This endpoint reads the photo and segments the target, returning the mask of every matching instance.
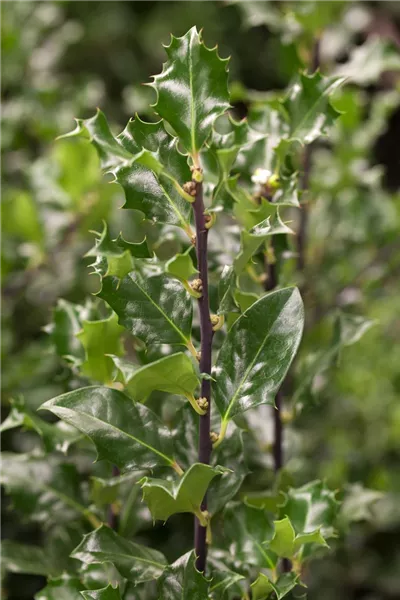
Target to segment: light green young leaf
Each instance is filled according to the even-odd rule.
[[[72,553],[71,556],[86,564],[101,564],[109,562],[113,564],[121,575],[127,579],[136,583],[157,579],[165,569],[167,562],[164,556],[159,552],[145,546],[134,543],[120,536],[114,531],[107,526],[103,525],[94,531],[84,536],[83,540]]]
[[[158,275],[149,277],[133,272],[121,280],[114,277],[105,277],[102,282],[102,288],[98,295],[107,302],[119,317],[119,322],[134,335],[143,341],[146,345],[153,344],[190,345],[190,338],[192,318],[192,302],[190,296],[179,282],[172,279],[165,275]]]
[[[252,600],[267,600],[273,591],[277,600],[280,600],[286,596],[298,583],[298,576],[293,572],[281,574],[275,583],[264,574],[260,573],[256,581],[251,584],[252,596]]]
[[[274,552],[280,557],[291,558],[293,554],[294,550],[295,532],[289,518],[285,516],[282,520],[274,521],[274,527],[275,529],[274,536],[268,546]]]
[[[184,555],[167,567],[162,575],[157,582],[159,593],[159,600],[208,600],[209,584],[208,580],[196,569],[194,552],[192,551]]]
[[[2,540],[2,567],[7,571],[14,573],[25,573],[44,576],[51,575],[57,575],[57,567],[52,564],[51,557],[47,555],[44,549],[40,547],[32,545],[26,545],[8,540]]]
[[[165,268],[166,273],[173,276],[182,281],[186,281],[190,279],[194,275],[198,273],[198,270],[194,267],[192,259],[189,253],[185,252],[187,253],[182,254],[178,254],[173,257],[166,263]]]
[[[61,419],[74,426],[91,439],[95,445],[98,453],[98,459],[105,459],[125,470],[134,470],[159,466],[168,466],[177,468],[173,456],[172,440],[169,431],[152,411],[142,404],[134,402],[120,391],[106,387],[92,386],[73,391],[47,401],[40,408],[50,411]]]
[[[202,516],[200,507],[208,487],[213,478],[224,473],[227,470],[220,467],[214,467],[200,463],[196,463],[191,466],[177,482],[167,480],[150,478],[146,477],[141,480],[143,495],[143,499],[149,508],[154,520],[158,519],[165,522],[172,514],[188,512],[195,514],[199,519],[201,523],[205,520]]]
[[[155,390],[163,391],[172,394],[182,395],[193,401],[194,393],[199,384],[199,380],[191,360],[188,356],[182,353],[176,353],[153,362],[133,371],[129,378],[125,380],[126,391],[137,401],[141,402],[145,402],[150,394]]]
[[[344,82],[344,78],[340,77],[324,77],[318,71],[311,75],[302,73],[289,91],[283,105],[288,114],[290,126],[290,137],[298,140],[304,144],[308,144],[314,141],[318,137],[327,133],[328,127],[332,126],[339,113],[334,109],[330,103],[330,99],[333,94]]]
[[[96,590],[84,591],[80,592],[85,600],[121,600],[121,596],[120,592],[119,587],[114,587],[110,584],[105,588]]]
[[[222,433],[226,429],[228,421],[245,410],[263,403],[273,404],[275,394],[284,378],[295,355],[301,339],[304,319],[303,306],[299,292],[296,288],[287,288],[265,295],[253,304],[234,324],[228,333],[220,350],[213,373],[216,380],[214,387],[214,399],[222,418]]]
[[[97,321],[82,321],[82,329],[76,336],[80,341],[85,350],[85,360],[80,367],[81,373],[90,379],[106,384],[110,384],[112,380],[113,362],[111,358],[106,355],[111,354],[119,356],[124,355],[124,350],[121,335],[124,330],[118,323],[118,316],[114,313],[107,318]]]
[[[156,112],[170,124],[178,135],[187,151],[195,157],[211,133],[213,122],[229,108],[229,94],[227,84],[227,65],[228,59],[220,59],[215,49],[207,49],[194,26],[183,36],[179,38],[172,37],[170,45],[166,49],[168,59],[159,75],[154,76],[154,82],[150,85],[157,91],[157,100],[154,106]]]
[[[293,234],[293,231],[283,223],[277,209],[275,214],[272,218],[268,217],[257,225],[252,228],[249,232],[243,230],[241,234],[241,249],[234,262],[234,268],[236,275],[240,275],[253,255],[261,245],[269,236],[282,233]]]

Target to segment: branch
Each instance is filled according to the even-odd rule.
[[[196,242],[197,266],[202,286],[202,295],[198,300],[200,320],[201,347],[200,364],[200,373],[211,374],[212,344],[213,332],[209,309],[208,274],[207,249],[208,236],[203,197],[203,183],[196,183],[196,196],[193,204],[196,232]],[[200,416],[198,458],[200,463],[209,464],[212,447],[210,436],[210,411],[211,383],[209,379],[202,379],[201,388],[201,397],[206,399],[208,403],[208,409],[205,415]],[[195,540],[196,566],[199,571],[205,572],[207,554],[206,527],[202,527],[196,517],[195,524]],[[201,507],[202,511],[207,510],[207,496],[204,497]]]

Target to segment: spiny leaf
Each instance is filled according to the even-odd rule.
[[[94,531],[84,536],[83,540],[73,552],[71,556],[86,564],[104,563],[109,562],[113,564],[122,576],[133,582],[138,583],[158,578],[164,570],[166,565],[166,559],[161,553],[145,546],[134,543],[120,536],[115,531],[104,525]]]
[[[84,591],[80,592],[85,600],[121,600],[121,597],[119,587],[114,587],[110,584],[105,588],[96,590]]]
[[[138,258],[152,258],[152,253],[148,247],[146,239],[138,243],[129,242],[124,239],[121,232],[114,241],[112,240],[108,232],[107,224],[103,221],[103,229],[101,233],[96,233],[97,238],[95,242],[95,246],[89,251],[87,252],[86,256],[95,256],[99,255],[109,257],[120,257],[125,251],[129,251],[132,256]]]
[[[144,405],[134,402],[120,391],[106,387],[92,386],[67,393],[46,402],[39,408],[51,411],[55,415],[74,426],[91,439],[95,445],[98,453],[98,459],[105,459],[125,470],[132,470],[144,468],[152,468],[156,466],[175,466],[173,455],[172,442],[168,429],[164,427],[156,415]]]
[[[378,82],[382,74],[388,71],[400,71],[400,58],[398,49],[393,42],[378,36],[369,36],[363,45],[354,48],[350,55],[349,61],[336,69],[337,74],[348,78],[357,85],[364,86],[370,85]]]
[[[279,556],[288,558],[292,557],[295,537],[295,532],[291,523],[287,516],[283,520],[274,521],[274,527],[275,529],[274,536],[268,546],[274,552]]]
[[[124,380],[127,392],[136,400],[140,402],[145,402],[150,394],[155,390],[163,391],[172,394],[182,395],[193,401],[194,390],[199,386],[199,380],[194,369],[193,364],[189,357],[182,353],[176,353],[153,362],[133,371],[129,378]]]
[[[187,512],[195,514],[202,521],[200,506],[210,483],[213,478],[227,471],[220,467],[214,467],[200,463],[195,463],[188,469],[177,483],[172,481],[160,479],[154,479],[146,477],[141,480],[144,501],[146,502],[154,519],[159,519],[165,521],[173,514],[183,512]]]
[[[172,37],[170,45],[166,49],[168,60],[164,65],[162,73],[154,77],[154,81],[151,85],[157,91],[157,101],[154,107],[157,113],[163,118],[168,121],[178,135],[187,151],[194,156],[198,153],[210,134],[213,123],[217,117],[225,112],[229,107],[229,95],[227,85],[227,59],[223,60],[219,58],[216,49],[207,49],[202,40],[200,35],[194,26],[183,36],[179,38]]]
[[[126,202],[123,208],[129,208],[139,210],[144,213],[147,218],[157,222],[171,224],[182,227],[190,234],[190,221],[192,209],[189,202],[182,197],[177,188],[177,183],[182,187],[184,183],[191,180],[191,175],[186,157],[180,153],[177,147],[177,138],[172,137],[165,129],[162,121],[155,123],[147,123],[142,121],[136,116],[134,120],[130,120],[127,126],[118,138],[122,145],[134,155],[138,156],[144,149],[154,157],[158,164],[144,164],[141,160],[126,166],[122,165],[113,170],[115,177],[125,190]]]
[[[165,275],[159,275],[148,277],[132,272],[120,281],[114,277],[105,277],[102,283],[102,288],[98,295],[107,302],[119,317],[119,322],[134,335],[147,344],[153,344],[190,345],[190,337],[192,317],[192,304],[190,296],[179,282],[171,279]]]
[[[303,307],[300,295],[296,288],[287,288],[266,295],[252,305],[232,326],[221,348],[213,373],[216,380],[214,386],[214,399],[223,420],[222,427],[226,429],[227,422],[235,416],[252,407],[265,403],[273,404],[276,391],[284,378],[297,350],[301,338],[303,326]]]
[[[290,128],[290,137],[298,140],[304,144],[308,144],[312,142],[321,135],[326,134],[328,127],[332,125],[339,114],[330,103],[330,98],[339,87],[344,82],[344,78],[338,77],[324,77],[318,72],[311,75],[302,73],[290,89],[286,98],[283,104],[289,118]]]
[[[91,142],[95,147],[101,161],[101,165],[104,170],[107,170],[119,163],[129,163],[133,156],[119,143],[110,130],[107,120],[103,112],[98,108],[96,114],[92,117],[88,119],[76,119],[76,128],[72,131],[60,137],[64,138],[83,135],[89,138]]]
[[[184,555],[167,567],[162,575],[157,582],[159,591],[159,600],[208,600],[209,581],[196,569],[194,552],[192,551]]]
[[[118,316],[114,313],[107,318],[99,321],[82,321],[82,329],[77,335],[85,350],[85,360],[80,367],[82,374],[89,378],[104,384],[108,384],[112,381],[113,361],[107,354],[122,355],[124,350],[121,338],[121,334],[124,329],[118,323]]]

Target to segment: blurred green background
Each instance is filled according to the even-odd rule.
[[[286,455],[296,485],[321,476],[335,489],[352,485],[351,519],[343,518],[343,531],[331,554],[312,564],[309,576],[309,598],[391,600],[400,597],[400,331],[399,298],[400,153],[399,62],[393,49],[400,47],[400,4],[395,2],[325,2],[335,16],[326,26],[321,49],[322,71],[334,72],[346,67],[354,79],[337,100],[337,107],[345,112],[333,136],[333,148],[323,143],[315,150],[311,184],[312,205],[306,268],[308,329],[299,358],[296,379],[298,387],[307,374],[308,379],[300,395],[298,416],[288,428]],[[153,100],[152,90],[140,85],[160,70],[170,33],[181,35],[194,25],[203,29],[207,46],[218,44],[221,57],[231,56],[230,75],[235,116],[245,117],[250,103],[269,90],[284,90],[302,65],[303,53],[294,33],[285,36],[274,21],[275,11],[301,11],[312,2],[116,2],[2,2],[2,192],[3,237],[2,258],[3,309],[2,313],[3,417],[7,416],[9,399],[22,393],[30,409],[67,389],[70,375],[53,351],[48,334],[44,330],[58,297],[81,303],[97,287],[97,279],[88,275],[88,259],[81,258],[94,242],[89,230],[100,230],[102,218],[134,237],[135,225],[115,211],[122,203],[122,192],[102,179],[95,152],[83,142],[55,141],[57,136],[73,128],[73,117],[90,117],[99,105],[118,131],[136,111],[146,119],[148,102]],[[375,323],[356,345],[342,349],[338,367],[331,359],[332,309],[339,305]],[[6,499],[3,503],[3,536],[34,543],[40,535],[37,527],[23,524]],[[6,582],[10,600],[28,600],[44,584],[40,578],[12,574]],[[22,453],[34,447],[34,435],[17,429],[3,434],[3,449]],[[380,47],[372,47],[375,40],[383,41]]]

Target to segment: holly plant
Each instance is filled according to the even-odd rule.
[[[42,436],[43,450],[24,455],[4,453],[2,481],[17,511],[43,529],[43,545],[35,547],[8,541],[3,546],[3,565],[11,571],[44,575],[49,579],[35,600],[67,599],[128,600],[259,600],[306,596],[306,574],[310,560],[328,551],[340,505],[335,492],[319,479],[297,488],[283,468],[282,428],[288,416],[281,403],[284,395],[302,398],[313,380],[313,365],[298,388],[291,391],[295,358],[302,336],[304,321],[302,295],[308,292],[297,263],[304,258],[297,227],[306,208],[311,148],[324,135],[326,145],[339,113],[331,99],[344,82],[342,76],[324,76],[311,61],[284,93],[266,95],[250,106],[247,119],[239,120],[229,101],[227,60],[204,44],[201,34],[194,27],[182,37],[172,37],[163,69],[149,84],[156,96],[146,121],[135,115],[120,134],[115,136],[101,110],[89,119],[78,119],[75,130],[65,137],[86,137],[97,152],[108,179],[124,189],[123,221],[134,223],[133,240],[106,224],[96,233],[89,255],[98,290],[83,306],[60,298],[47,332],[70,377],[69,391],[44,402],[36,413],[17,397],[2,429],[24,426]],[[355,342],[368,325],[361,319],[338,314],[332,347],[324,369],[336,359],[341,346]],[[276,427],[272,446],[260,441],[259,431],[271,426],[271,418]],[[270,486],[264,476],[272,455],[276,476]],[[162,534],[152,537],[152,526]]]

